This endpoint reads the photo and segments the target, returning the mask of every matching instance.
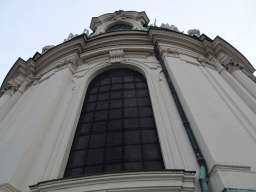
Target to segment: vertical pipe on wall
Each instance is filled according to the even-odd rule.
[[[200,185],[202,192],[209,192],[208,187],[206,182],[206,178],[207,170],[206,162],[201,152],[195,137],[191,128],[188,120],[183,109],[179,99],[172,82],[167,70],[162,59],[161,58],[158,50],[156,46],[155,45],[154,52],[155,50],[155,55],[157,59],[160,63],[164,74],[165,76],[172,95],[181,118],[183,124],[191,143],[193,149],[197,159],[197,161],[200,167],[199,180]]]

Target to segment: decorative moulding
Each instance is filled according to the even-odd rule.
[[[0,185],[0,192],[21,192],[21,191],[17,189],[10,184],[9,183],[5,183],[5,184]]]
[[[122,50],[112,50],[114,51],[109,51],[109,54],[110,60],[106,61],[106,63],[118,64],[124,62],[125,60],[124,58],[123,60],[124,51]]]
[[[164,48],[160,48],[160,55],[163,57],[167,56],[174,57],[180,57],[180,53],[181,53],[179,49],[175,48],[166,48],[168,49]]]
[[[164,28],[174,31],[182,33],[185,31],[182,31],[182,32],[178,30],[178,28],[173,25],[169,25],[168,23],[166,24],[162,23],[160,27],[163,28]]]
[[[214,63],[207,59],[200,56],[197,56],[197,59],[200,64],[204,66],[207,64],[213,66],[214,66]]]
[[[62,61],[56,65],[57,70],[55,71],[58,71],[64,68],[69,67],[72,72],[74,73],[77,67],[77,61],[74,59],[66,59]]]
[[[175,191],[180,191],[193,192],[194,190],[195,172],[191,171],[177,170],[165,170],[163,171],[150,171],[132,172],[122,173],[104,174],[98,175],[84,176],[73,178],[64,179],[47,181],[30,186],[30,192],[56,192],[62,190],[64,188],[68,191],[98,192],[101,191],[127,191],[146,192],[144,191],[152,192]]]
[[[223,65],[226,70],[231,73],[237,70],[243,70],[244,66],[243,65],[239,63],[234,60],[232,59],[234,58],[230,58],[229,62]]]
[[[21,84],[19,84],[12,79],[7,83],[7,85],[2,91],[1,89],[1,93],[5,95],[9,95],[12,96],[18,89],[20,85]]]
[[[48,51],[54,47],[56,46],[54,45],[46,45],[48,46],[44,46],[42,49],[42,54],[43,54]]]

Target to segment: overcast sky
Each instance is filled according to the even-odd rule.
[[[213,39],[218,35],[228,42],[244,55],[256,69],[256,0],[172,0],[121,0],[117,1],[111,0],[96,0],[92,1],[84,0],[0,0],[0,85],[12,66],[19,57],[26,60],[33,56],[37,51],[41,53],[42,49],[45,45],[57,45],[63,42],[68,36],[71,31],[74,34],[81,34],[85,28],[89,28],[92,17],[97,17],[106,13],[112,13],[117,10],[134,11],[145,11],[150,20],[153,24],[155,17],[157,20],[158,27],[163,23],[168,23],[176,26],[181,31],[187,32],[190,29],[198,29],[209,37]]]

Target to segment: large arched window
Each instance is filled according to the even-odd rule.
[[[104,172],[115,172],[144,170],[155,170],[164,169],[164,167],[154,118],[150,99],[146,80],[144,76],[137,72],[129,69],[115,69],[104,72],[93,79],[88,88],[80,118],[75,135],[68,161],[64,177],[92,174]]]
[[[107,29],[106,32],[109,32],[119,30],[131,30],[133,27],[129,25],[125,24],[119,24],[112,26]]]

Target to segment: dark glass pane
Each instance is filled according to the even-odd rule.
[[[110,122],[109,120],[108,129],[109,130],[122,129],[123,127],[123,120],[111,120]]]
[[[150,106],[151,108],[151,102],[149,98],[137,98],[138,106]]]
[[[136,84],[136,88],[146,88],[147,87],[147,83],[145,82],[137,82]]]
[[[138,116],[137,109],[138,108],[125,108],[124,111],[124,117],[127,118],[137,117]]]
[[[134,77],[132,76],[125,76],[123,80],[125,82],[133,82],[134,81]]]
[[[69,177],[83,175],[83,168],[73,168],[75,169],[70,169],[66,171],[65,176],[65,177]]]
[[[136,82],[145,81],[146,81],[145,77],[142,75],[138,76],[136,76],[135,79]]]
[[[96,135],[91,135],[90,144],[90,148],[95,148],[104,147],[105,143],[105,136],[106,138],[105,134],[94,134]]]
[[[122,109],[112,109],[114,110],[110,110],[109,113],[109,119],[118,119],[122,118]]]
[[[122,167],[122,165],[120,164],[114,164],[112,165],[106,165],[105,167],[105,171],[108,172],[120,172]]]
[[[122,98],[122,91],[117,91],[119,92],[111,92],[111,99],[118,99]]]
[[[104,122],[95,122],[93,125],[92,133],[101,132],[103,132],[107,130],[107,121],[102,121]]]
[[[107,138],[107,146],[113,146],[122,145],[123,141],[122,140],[122,134],[123,136],[122,132],[114,132],[112,133],[108,133]]]
[[[69,160],[67,166],[68,168],[79,167],[84,165],[85,163],[85,161],[86,151],[73,151],[75,152],[71,152],[69,158]]]
[[[131,30],[133,27],[129,25],[125,24],[119,24],[112,26],[107,29],[106,32],[109,32],[119,30]]]
[[[89,137],[90,136],[82,136],[80,137],[75,137],[72,145],[72,149],[77,150],[86,149],[88,145]]]
[[[141,146],[139,145],[133,145],[129,146],[125,146],[125,160],[128,161],[141,161],[142,159]]]
[[[85,167],[84,175],[85,174],[90,174],[101,173],[102,171],[102,165],[96,165],[98,166],[93,166]]]
[[[86,134],[90,133],[92,125],[92,123],[87,123],[89,124],[78,124],[77,130],[77,134]]]
[[[139,109],[139,113],[140,117],[144,117],[153,116],[153,112],[151,108],[152,107],[140,107]]]
[[[138,128],[139,126],[138,119],[125,119],[124,122],[124,128]]]
[[[92,149],[88,151],[88,155],[86,163],[86,165],[94,165],[103,163],[104,151],[104,149]]]
[[[112,80],[112,84],[121,83],[122,83],[122,77],[113,77]]]
[[[150,117],[146,118],[140,118],[140,126],[143,127],[149,128],[154,127],[155,127],[154,117],[153,119],[153,117]]]
[[[100,102],[97,102],[97,105],[96,110],[104,110],[108,109],[109,105],[109,101],[104,101]]]
[[[98,95],[98,101],[108,100],[109,98],[109,93],[102,93]]]
[[[148,90],[137,90],[137,97],[145,97],[149,96],[149,94]]]
[[[139,131],[126,131],[124,134],[124,142],[126,145],[135,144],[140,144],[140,136]]]
[[[117,91],[122,90],[122,84],[113,84],[111,87],[111,91]]]
[[[141,133],[142,137],[141,135],[142,141],[142,143],[146,144],[147,143],[156,143],[158,140],[157,135],[155,130],[141,130]]]
[[[100,86],[99,91],[100,93],[105,92],[109,92],[110,88],[110,85],[106,85],[104,86]]]
[[[163,169],[163,165],[162,161],[148,161],[150,162],[145,162],[145,169],[150,170],[158,170]]]
[[[88,102],[95,102],[97,97],[97,95],[90,95],[88,98]]]
[[[124,85],[124,89],[134,89],[135,88],[134,83],[125,83]]]
[[[86,123],[94,121],[93,120],[94,113],[92,112],[90,113],[86,113],[82,115],[81,114],[80,122],[82,123]]]
[[[124,91],[124,98],[130,98],[135,97],[135,90],[132,90],[128,91]]]
[[[111,78],[109,78],[101,80],[101,85],[106,85],[111,83]]]
[[[149,160],[160,160],[161,158],[160,150],[159,149],[157,144],[150,144],[146,145],[143,145],[143,153],[144,159]]]
[[[83,112],[90,112],[95,110],[95,107],[96,103],[89,103],[84,107],[83,108]]]
[[[124,99],[124,107],[136,107],[136,99],[134,98],[130,99]]]
[[[142,162],[131,162],[129,163],[125,163],[125,170],[130,171],[130,170],[133,171],[142,170],[143,168]]]
[[[99,111],[95,113],[95,116],[94,121],[102,121],[107,120],[108,116],[108,111],[107,110],[105,111]]]
[[[106,158],[107,162],[116,162],[117,160],[121,160],[122,158],[122,148],[121,146],[119,147],[108,147],[106,151]]]
[[[121,99],[119,100],[111,100],[110,105],[110,109],[118,108],[122,108],[122,100]]]
[[[94,87],[90,89],[89,92],[91,94],[96,94],[98,91],[98,87]]]

